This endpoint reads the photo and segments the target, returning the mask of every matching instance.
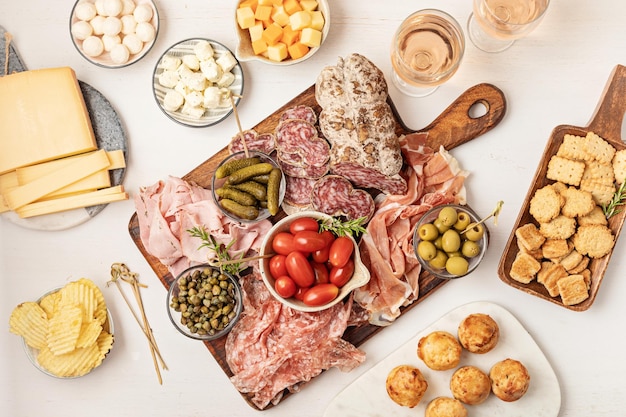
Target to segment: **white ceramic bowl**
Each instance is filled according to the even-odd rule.
[[[197,56],[195,48],[208,42],[214,51],[213,59],[217,60],[226,54],[230,54],[236,59],[234,55],[227,47],[217,41],[201,38],[192,38],[177,43],[164,52],[157,62],[153,74],[153,93],[159,107],[167,117],[176,122],[189,127],[207,127],[217,124],[233,113],[233,108],[229,99],[224,106],[213,108],[207,108],[199,117],[193,116],[183,111],[183,106],[175,110],[168,109],[165,103],[166,93],[176,88],[163,86],[160,79],[164,71],[168,69],[171,64],[172,60],[182,60],[185,55]],[[239,104],[244,87],[244,73],[238,60],[235,65],[230,71],[234,77],[234,81],[227,88],[232,96],[235,106]],[[215,86],[215,84],[209,83],[207,85]]]
[[[77,0],[72,9],[69,25],[71,40],[78,51],[87,61],[104,68],[122,68],[130,65],[140,60],[152,49],[159,32],[159,14],[155,3],[151,0],[132,0],[135,6],[148,7],[152,14],[150,20],[136,26],[128,25],[121,26],[123,31],[116,35],[108,35],[102,32],[103,27],[108,28],[107,33],[111,33],[110,28],[115,26],[114,22],[105,20],[110,17],[114,17],[125,22],[133,13],[121,14],[115,16],[107,16],[99,14],[89,20],[84,20],[79,17],[87,18],[81,8],[85,2],[95,6],[95,0]],[[115,43],[127,43],[128,57],[123,62],[116,58],[124,55],[119,54],[120,50],[106,50]],[[98,40],[104,49],[99,55],[94,56],[87,53],[88,44],[98,44]],[[93,31],[89,40],[84,39],[89,30]],[[151,40],[146,36],[152,36]],[[127,35],[128,39],[124,40]]]
[[[260,261],[260,270],[262,278],[267,288],[274,298],[281,302],[284,305],[300,311],[309,312],[321,311],[331,307],[342,301],[351,291],[366,284],[370,278],[370,273],[362,262],[357,242],[351,238],[354,245],[354,252],[353,256],[355,265],[355,270],[352,277],[345,285],[341,287],[338,296],[330,302],[321,306],[311,306],[307,305],[293,297],[287,299],[280,296],[276,291],[274,287],[275,280],[269,271],[270,258],[265,258]],[[291,223],[295,220],[304,217],[311,217],[321,221],[333,219],[331,216],[315,211],[302,211],[288,216],[277,222],[266,235],[262,243],[260,253],[262,255],[273,254],[272,243],[273,239],[278,233],[288,231]]]
[[[318,0],[318,10],[321,11],[324,18],[324,25],[322,29],[322,34],[321,45],[310,49],[308,53],[300,58],[294,60],[289,58],[282,61],[271,60],[263,56],[256,55],[253,50],[248,29],[241,29],[235,17],[233,16],[235,28],[239,41],[236,51],[237,58],[241,61],[250,61],[255,60],[273,65],[286,66],[296,64],[306,60],[315,54],[321,47],[328,36],[330,25],[330,8],[327,0]],[[240,1],[237,1],[233,15],[234,16],[237,8]]]

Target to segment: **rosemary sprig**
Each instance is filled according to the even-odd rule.
[[[619,188],[614,194],[612,200],[607,205],[603,205],[602,208],[606,218],[608,219],[613,216],[621,212],[623,210],[617,209],[618,206],[626,204],[626,177],[621,184]]]
[[[337,236],[344,236],[348,235],[356,238],[360,234],[366,233],[366,229],[363,225],[366,220],[366,217],[362,217],[357,219],[347,220],[342,220],[336,217],[333,217],[332,220],[328,220],[321,223],[320,227],[320,231],[328,230]]]
[[[235,240],[233,240],[226,245],[221,244],[203,227],[197,226],[186,231],[193,237],[199,238],[202,240],[202,244],[197,248],[199,249],[206,247],[210,249],[216,254],[218,262],[216,264],[220,269],[233,275],[238,276],[240,272],[244,270],[243,253],[240,254],[239,259],[232,259],[229,250],[235,242]]]

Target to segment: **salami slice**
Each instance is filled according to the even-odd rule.
[[[407,182],[398,174],[391,176],[385,175],[374,169],[364,167],[356,163],[346,162],[342,162],[331,167],[331,173],[342,176],[351,181],[355,186],[363,188],[373,188],[381,191],[386,194],[404,195],[407,191]]]
[[[330,145],[326,140],[318,136],[318,132],[314,125],[306,121],[297,119],[289,119],[279,123],[276,129],[276,144],[278,152],[288,154],[295,154],[299,155],[303,164],[319,167],[327,163],[330,157]],[[290,160],[285,162],[293,163]]]
[[[284,201],[292,205],[300,207],[306,207],[311,205],[311,193],[317,180],[315,179],[301,178],[285,175],[286,183],[286,189]]]
[[[314,209],[332,216],[344,216],[351,220],[363,217],[368,221],[374,213],[375,208],[375,204],[371,195],[364,190],[359,189],[355,189],[349,181],[343,177],[336,175],[327,175],[319,180],[315,183],[312,191],[311,198],[312,205]]]
[[[275,148],[275,138],[273,134],[269,133],[258,134],[255,130],[245,130],[243,133],[243,137],[245,141],[246,148],[249,150],[254,150],[269,154],[273,152]],[[237,133],[231,140],[228,146],[229,152],[232,153],[240,152],[245,150],[241,135]]]
[[[314,109],[308,106],[304,105],[298,105],[285,110],[282,114],[280,120],[281,121],[292,119],[304,120],[308,122],[314,126],[317,122],[317,115]]]
[[[325,164],[322,166],[318,167],[311,165],[303,165],[305,164],[297,165],[288,163],[277,157],[277,161],[283,171],[284,174],[290,176],[299,178],[318,179],[325,175],[329,172],[329,165]]]

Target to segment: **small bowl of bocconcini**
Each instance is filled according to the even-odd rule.
[[[221,209],[224,214],[234,220],[244,223],[255,222],[266,219],[277,214],[283,201],[286,190],[286,183],[284,175],[276,161],[268,155],[262,152],[250,150],[233,153],[223,160],[215,170],[212,180],[212,193],[215,204]]]
[[[304,61],[317,52],[328,36],[330,25],[330,16],[328,0],[280,0],[239,0],[235,10],[235,24],[239,40],[236,55],[240,61],[258,60],[273,65],[291,65]]]

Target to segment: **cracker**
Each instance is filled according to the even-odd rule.
[[[614,177],[616,181],[620,184],[626,179],[626,149],[622,149],[624,150],[617,151],[614,156],[612,163],[614,173]]]
[[[536,190],[530,202],[529,213],[539,222],[547,222],[557,217],[561,211],[562,198],[558,192],[552,187],[548,185]]]
[[[555,189],[556,192],[560,194],[563,190],[568,188],[568,185],[563,183],[563,182],[558,181],[550,185]]]
[[[548,222],[540,223],[540,231],[546,238],[559,239],[566,239],[570,237],[575,233],[576,229],[576,220],[572,218],[563,215],[559,215],[554,219]]]
[[[585,160],[587,155],[584,149],[583,142],[585,141],[585,137],[569,134],[564,135],[564,139],[557,152],[556,155],[569,159],[578,160]]]
[[[518,244],[528,251],[531,252],[539,249],[546,239],[539,231],[535,224],[531,223],[528,223],[522,226],[521,226],[515,231],[515,235],[518,241]]]
[[[600,258],[608,254],[613,248],[615,239],[611,231],[607,226],[599,225],[586,225],[584,226],[580,226],[573,238],[573,242],[577,251],[592,258]]]
[[[583,256],[580,262],[574,267],[568,270],[568,273],[573,274],[579,274],[581,273],[588,268],[589,264],[591,260],[588,256]]]
[[[583,259],[583,255],[574,249],[574,250],[570,251],[566,256],[562,257],[558,262],[563,265],[566,270],[571,273],[570,270],[578,266]]]
[[[596,134],[592,132],[587,132],[586,139],[583,143],[583,147],[586,154],[591,156],[593,160],[598,161],[602,163],[610,164],[616,151],[614,147],[602,138]]]
[[[519,251],[511,266],[510,277],[517,281],[526,284],[531,282],[535,277],[537,273],[541,268],[541,265],[539,261],[529,254]]]
[[[537,275],[537,281],[544,285],[550,296],[555,297],[559,295],[558,285],[557,284],[559,280],[569,275],[563,266],[563,265],[549,261],[545,261],[547,262],[542,263],[541,268]]]
[[[577,219],[578,226],[588,225],[592,224],[607,225],[608,223],[607,219],[603,211],[600,207],[596,205],[592,211],[586,215],[582,216]]]
[[[571,248],[568,243],[567,239],[547,239],[542,246],[542,251],[543,257],[548,259],[559,258],[565,256],[571,252]]]
[[[591,212],[596,205],[592,195],[589,191],[584,190],[580,190],[574,187],[569,187],[559,193],[563,196],[565,201],[561,210],[562,214],[568,217],[574,217],[583,216]]]
[[[570,275],[561,279],[557,282],[558,291],[564,305],[568,305],[569,306],[578,304],[585,300],[589,297],[589,292],[583,275],[579,274],[573,274],[575,275]]]
[[[586,268],[581,272],[580,273],[583,277],[587,286],[588,289],[590,289],[591,285],[591,281],[592,275],[590,269]]]
[[[580,161],[564,158],[554,154],[549,161],[546,176],[549,179],[565,183],[565,184],[577,186],[580,184],[585,167],[585,163]]]

